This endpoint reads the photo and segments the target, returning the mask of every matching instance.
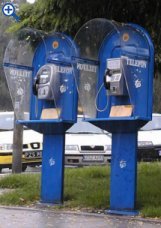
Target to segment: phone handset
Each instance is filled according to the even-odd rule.
[[[112,71],[111,70],[107,68],[105,72],[104,79],[104,86],[106,90],[110,90],[110,85],[111,81]]]
[[[36,97],[38,94],[38,90],[39,80],[39,76],[37,75],[34,79],[33,85],[32,88],[33,93]]]

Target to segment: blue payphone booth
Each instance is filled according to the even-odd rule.
[[[75,67],[78,71],[79,77],[77,80],[79,91],[79,104],[82,108],[82,112],[85,120],[99,127],[112,133],[112,154],[111,173],[110,196],[110,206],[109,213],[133,215],[138,214],[135,210],[136,196],[137,166],[137,133],[138,129],[151,120],[152,112],[153,69],[154,53],[152,41],[146,31],[138,25],[130,24],[122,24],[104,19],[93,19],[82,26],[76,35],[75,39],[79,52],[79,58],[75,58]]]
[[[64,158],[65,132],[76,121],[77,115],[77,93],[73,68],[72,65],[72,56],[77,56],[76,48],[70,38],[63,34],[58,33],[44,34],[42,32],[28,28],[18,31],[6,48],[4,59],[4,69],[12,99],[15,112],[19,123],[20,123],[34,130],[43,134],[42,172],[41,191],[41,201],[45,203],[50,203],[54,204],[58,203],[62,203],[63,199]]]

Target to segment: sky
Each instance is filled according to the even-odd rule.
[[[27,2],[33,4],[35,1],[36,0],[27,0]]]

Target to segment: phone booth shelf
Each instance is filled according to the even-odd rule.
[[[125,132],[123,133],[134,132],[132,131],[136,132],[138,130],[148,122],[150,120],[146,118],[132,117],[112,117],[108,119],[106,118],[92,119],[88,118],[87,120],[85,117],[84,121],[87,121],[91,123],[100,128],[112,133],[119,132]],[[119,123],[116,122],[119,121]]]
[[[73,122],[66,121],[60,120],[51,120],[47,119],[49,120],[29,120],[31,121],[18,120],[17,123],[22,124],[40,133],[45,134],[60,134],[67,131],[73,124]]]
[[[53,204],[63,204],[64,176],[64,161],[65,139],[65,131],[69,128],[76,122],[77,116],[77,92],[75,82],[74,72],[72,64],[72,56],[77,56],[77,52],[74,43],[70,38],[63,34],[54,32],[55,33],[46,34],[34,29],[27,28],[18,31],[10,41],[6,49],[4,59],[4,69],[8,85],[17,119],[17,123],[22,124],[38,132],[43,134],[42,168],[41,183],[41,202]]]
[[[84,121],[87,121],[107,131],[112,133],[112,154],[111,167],[110,190],[110,208],[106,212],[112,214],[133,215],[137,215],[136,206],[137,161],[137,131],[149,121],[152,117],[152,99],[154,60],[154,48],[150,37],[146,31],[138,25],[130,24],[122,24],[107,20],[98,18],[90,21],[83,25],[79,30],[74,39],[79,51],[80,55],[76,65],[79,76],[77,82],[79,89],[79,97],[84,116]]]

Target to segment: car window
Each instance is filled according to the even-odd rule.
[[[0,112],[0,132],[5,131],[13,130],[14,126],[14,112]],[[24,129],[27,130],[28,128],[24,126]]]
[[[6,114],[2,115],[2,113],[0,113],[1,114],[0,117],[0,130],[12,130],[13,129],[13,125],[14,117],[10,115]]]
[[[148,122],[145,126],[140,129],[144,131],[153,130],[157,130],[161,129],[161,115],[159,116],[153,116],[152,121]]]

